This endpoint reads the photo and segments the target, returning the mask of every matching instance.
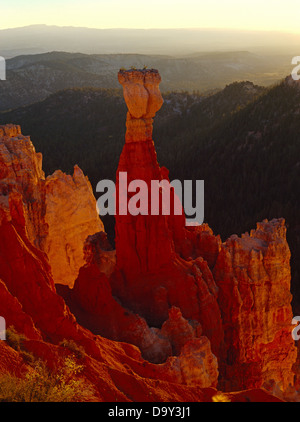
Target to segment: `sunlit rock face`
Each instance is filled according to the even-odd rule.
[[[45,240],[44,250],[49,258],[55,283],[65,284],[72,287],[81,267],[85,264],[83,249],[84,242],[88,236],[100,231],[105,230],[96,209],[96,201],[93,195],[92,188],[88,180],[79,167],[75,165],[73,175],[68,175],[59,170],[55,171],[52,175],[47,177],[45,181],[45,221],[48,226],[48,234]]]
[[[91,185],[78,166],[74,166],[74,172],[72,176],[59,171],[46,178],[42,168],[42,153],[37,153],[29,137],[22,135],[20,126],[15,125],[0,126],[0,205],[10,214],[8,203],[11,195],[17,195],[22,206],[26,232],[31,243],[46,253],[50,263],[55,283],[66,284],[72,286],[78,274],[79,269],[84,263],[83,248],[84,242],[87,236],[103,230],[103,225],[96,210],[96,201],[93,195]]]
[[[284,390],[294,383],[294,373],[292,369],[297,354],[291,334],[292,327],[291,322],[293,317],[291,303],[290,282],[291,278],[290,267],[290,252],[286,239],[286,228],[284,219],[275,219],[257,224],[257,229],[240,237],[233,235],[222,245],[213,271],[214,277],[219,288],[218,302],[220,306],[225,334],[225,359],[222,366],[221,372],[227,388],[232,389],[253,388],[258,387],[272,380]]]
[[[42,248],[48,231],[44,218],[45,209],[44,204],[44,184],[45,176],[42,170],[42,155],[36,152],[34,147],[29,137],[22,135],[20,126],[9,124],[10,125],[0,126],[0,199],[1,209],[6,210],[9,217],[9,200],[12,194],[18,197],[21,204],[24,209],[24,218],[26,222],[26,230],[29,238],[35,246]]]
[[[128,71],[120,71],[118,75],[118,79],[123,88],[124,99],[128,108],[126,127],[127,129],[125,137],[125,142],[134,142],[150,140],[152,139],[152,127],[153,119],[157,111],[161,108],[163,101],[159,88],[159,83],[161,82],[161,78],[157,70],[130,70]]]
[[[212,351],[216,353],[222,341],[222,325],[217,300],[217,289],[208,269],[203,273],[201,260],[185,259],[177,253],[174,239],[185,241],[185,215],[162,215],[151,215],[151,205],[149,201],[149,215],[124,215],[117,211],[116,219],[116,256],[117,266],[122,276],[112,280],[113,293],[120,298],[126,306],[143,316],[151,326],[160,327],[168,318],[170,305],[180,309],[184,318],[201,323],[203,332],[212,343]],[[121,155],[117,172],[117,210],[124,206],[122,194],[119,201],[119,189],[120,173],[127,173],[127,187],[130,182],[138,179],[146,183],[150,193],[152,180],[167,180],[167,170],[158,165],[152,134],[152,119],[163,103],[159,90],[160,76],[156,70],[132,70],[119,72],[119,80],[123,87],[125,101],[128,107],[126,126],[125,144]],[[127,207],[127,198],[124,203]]]
[[[257,388],[267,384],[271,380],[283,390],[293,383],[294,374],[292,368],[296,355],[291,333],[292,311],[291,307],[289,250],[286,240],[284,219],[260,223],[256,230],[240,238],[233,236],[223,243],[206,224],[196,227],[185,226],[184,216],[116,215],[116,251],[117,265],[123,276],[112,281],[113,292],[128,306],[140,314],[151,324],[158,327],[168,327],[173,330],[171,323],[167,323],[169,310],[173,306],[179,309],[183,318],[200,324],[203,335],[207,336],[219,361],[220,383],[225,389]],[[133,180],[140,179],[150,186],[151,180],[167,178],[167,170],[158,165],[152,137],[152,121],[146,120],[149,115],[153,116],[161,104],[157,91],[160,78],[156,71],[135,71],[119,72],[119,80],[124,89],[124,97],[128,107],[126,141],[120,159],[117,174],[117,182],[121,172],[127,172],[128,184]],[[187,339],[191,334],[190,329],[178,318],[177,325],[183,327]],[[146,89],[146,74],[155,81],[151,89]],[[173,345],[174,339],[169,338],[175,351],[179,346]]]

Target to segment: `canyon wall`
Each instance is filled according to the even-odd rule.
[[[290,252],[286,239],[286,228],[284,219],[275,220],[257,223],[257,229],[245,234],[240,238],[235,234],[222,244],[213,272],[219,290],[218,301],[220,306],[225,334],[225,358],[222,367],[223,378],[225,387],[228,382],[231,389],[237,389],[267,385],[273,380],[284,390],[294,383],[294,374],[292,367],[298,355],[291,334],[291,323],[293,316],[291,304],[290,282],[291,278],[290,265]]]
[[[72,176],[58,170],[46,178],[42,168],[42,153],[37,153],[29,137],[21,134],[20,126],[12,125],[0,126],[0,184],[1,194],[0,199],[3,209],[8,210],[8,199],[13,194],[18,196],[23,205],[26,231],[31,243],[46,253],[50,262],[51,268],[55,283],[60,283],[72,286],[78,274],[80,267],[84,264],[83,245],[87,236],[103,230],[103,226],[96,209],[96,201],[93,195],[91,185],[78,166],[74,166],[74,172]]]
[[[163,102],[159,91],[160,75],[153,69],[120,71],[118,76],[128,108],[125,141],[117,170],[115,251],[109,244],[96,208],[96,202],[89,182],[77,165],[72,176],[58,170],[46,178],[42,169],[42,155],[36,152],[28,136],[23,136],[18,125],[0,125],[0,315],[6,318],[8,327],[13,326],[27,337],[26,348],[38,357],[43,357],[54,364],[65,350],[60,343],[66,339],[74,341],[85,349],[85,378],[95,386],[97,399],[104,401],[116,400],[211,401],[220,388],[232,401],[240,397],[235,391],[256,389],[246,397],[271,397],[260,389],[284,392],[294,388],[294,373],[297,353],[291,334],[293,330],[290,285],[290,253],[286,238],[285,220],[281,218],[258,223],[256,229],[239,237],[235,234],[223,242],[207,224],[187,226],[181,203],[176,212],[172,201],[179,201],[172,188],[170,212],[164,215],[168,191],[168,169],[159,166],[152,137],[153,119]],[[8,355],[2,366],[16,369],[23,360],[0,341],[0,355]],[[160,202],[154,204],[150,193],[154,182]],[[140,208],[137,214],[126,212],[131,203]],[[137,200],[137,187],[147,187],[146,196],[141,189]],[[157,211],[151,215],[151,207]]]
[[[123,276],[112,280],[113,292],[130,308],[143,315],[147,322],[160,328],[166,319],[169,308],[176,305],[192,326],[196,321],[210,341],[213,352],[218,358],[220,375],[219,380],[221,388],[229,390],[260,387],[272,381],[284,390],[294,383],[293,363],[296,359],[296,351],[291,334],[292,313],[290,287],[290,253],[286,238],[285,221],[280,219],[259,223],[256,230],[241,237],[233,236],[223,243],[219,236],[215,236],[207,225],[195,226],[186,226],[184,215],[175,215],[174,210],[168,215],[143,215],[143,208],[138,216],[116,214],[116,250],[117,266]],[[133,180],[140,179],[145,181],[150,192],[152,180],[168,180],[168,170],[159,167],[152,138],[152,119],[162,104],[158,86],[161,79],[156,71],[146,70],[140,71],[119,71],[119,81],[123,87],[124,96],[128,109],[126,124],[127,130],[117,173],[117,183],[122,172],[127,174],[127,188]],[[119,211],[133,199],[130,193],[128,198],[119,197]],[[150,211],[152,197],[145,198]],[[161,188],[162,204],[165,187]]]

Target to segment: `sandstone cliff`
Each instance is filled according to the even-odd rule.
[[[41,359],[51,367],[57,366],[66,352],[61,343],[66,339],[71,340],[83,348],[85,354],[81,361],[85,367],[83,376],[87,383],[92,383],[95,389],[94,396],[100,401],[154,400],[179,401],[210,400],[217,390],[202,391],[199,387],[215,386],[217,381],[217,371],[215,363],[206,366],[203,356],[209,348],[209,344],[197,344],[193,346],[198,352],[198,358],[188,349],[182,352],[180,356],[171,358],[163,365],[154,365],[142,359],[140,351],[134,346],[124,343],[117,343],[96,335],[79,325],[62,298],[57,293],[46,254],[32,244],[27,235],[23,204],[19,194],[12,192],[8,194],[7,207],[0,208],[0,292],[1,314],[5,319],[8,328],[14,326],[19,333],[24,333],[27,338],[22,347],[36,359]],[[12,349],[2,340],[0,346],[1,363],[0,368],[0,376],[8,371],[23,376],[29,368],[21,353]],[[192,367],[196,367],[203,376],[192,383],[192,387],[187,387],[193,374]]]
[[[203,332],[210,340],[213,352],[219,359],[220,385],[228,390],[260,387],[272,380],[284,390],[293,384],[294,375],[292,368],[296,358],[296,351],[291,335],[291,322],[292,316],[290,286],[290,252],[286,241],[284,220],[275,220],[258,224],[257,230],[241,237],[233,236],[224,243],[205,225],[194,227],[185,226],[184,216],[170,215],[149,216],[142,213],[136,216],[116,214],[116,249],[117,265],[124,278],[112,279],[113,292],[129,307],[145,317],[149,323],[160,326],[166,321],[169,307],[174,306],[179,307],[183,317],[188,319],[192,325],[198,322]],[[162,103],[158,90],[160,79],[156,71],[120,71],[118,80],[123,86],[124,96],[128,109],[126,125],[127,131],[117,173],[117,183],[121,172],[127,172],[128,182],[137,179],[145,180],[150,191],[151,180],[168,179],[167,171],[158,165],[151,135],[152,131],[152,119]],[[123,207],[121,195],[119,208]]]
[[[214,276],[219,288],[219,301],[225,333],[226,355],[223,366],[223,380],[231,380],[229,384],[231,389],[252,388],[258,387],[273,380],[285,390],[289,385],[293,385],[294,377],[292,366],[296,359],[297,354],[291,334],[291,323],[293,316],[291,306],[290,279],[290,252],[286,239],[286,232],[285,223],[283,219],[269,221],[265,220],[257,225],[257,229],[239,238],[235,235],[230,237],[221,247],[214,270]]]
[[[123,276],[112,280],[113,293],[120,298],[126,306],[143,316],[149,324],[159,327],[167,319],[170,305],[180,309],[184,318],[201,323],[203,332],[212,342],[212,350],[217,354],[223,339],[222,325],[219,308],[217,304],[217,289],[208,269],[205,273],[201,271],[201,259],[185,260],[177,253],[174,238],[179,238],[185,229],[185,215],[136,215],[122,215],[121,208],[127,206],[120,191],[119,181],[121,172],[127,172],[127,186],[136,179],[144,180],[148,187],[148,193],[151,189],[151,181],[165,179],[166,170],[159,167],[152,137],[152,119],[163,103],[158,88],[160,77],[157,71],[146,70],[144,71],[124,71],[119,73],[119,81],[123,85],[125,101],[128,107],[126,141],[121,155],[117,172],[117,210],[115,231],[117,266]]]
[[[79,270],[84,264],[83,246],[87,236],[105,230],[97,212],[96,205],[96,201],[93,195],[91,185],[78,166],[75,166],[73,175],[67,175],[60,171],[55,171],[52,175],[47,177],[45,181],[45,221],[48,226],[48,232],[43,249],[46,253],[50,262],[55,283],[66,284],[72,286],[78,274]]]
[[[8,209],[8,198],[13,193],[19,196],[24,208],[25,228],[29,239],[31,243],[46,253],[50,262],[51,268],[55,283],[66,284],[72,286],[78,274],[80,267],[84,264],[83,245],[87,236],[104,229],[102,223],[97,213],[96,202],[89,182],[77,165],[75,166],[73,176],[57,171],[52,175],[46,178],[42,169],[42,154],[36,153],[29,136],[22,136],[20,127],[16,125],[0,126],[0,182],[1,194],[0,199],[3,208]]]
[[[132,181],[139,179],[150,189],[152,180],[168,180],[168,170],[158,165],[152,134],[153,118],[163,103],[159,90],[160,76],[156,70],[120,71],[119,76],[128,109],[125,142],[117,172],[116,251],[110,247],[97,211],[90,184],[77,165],[72,176],[58,171],[46,178],[42,170],[42,157],[35,150],[29,138],[22,135],[20,127],[15,125],[0,126],[0,315],[6,318],[8,328],[13,326],[27,337],[23,347],[35,357],[43,359],[51,367],[59,364],[60,358],[68,352],[61,342],[70,339],[84,349],[83,365],[85,382],[94,386],[94,395],[98,401],[278,401],[261,388],[283,395],[292,391],[295,397],[298,393],[293,387],[297,354],[291,335],[290,253],[286,238],[285,220],[279,219],[258,223],[257,229],[239,237],[235,235],[223,242],[205,223],[200,226],[186,226],[184,214],[178,215],[171,209],[170,215],[162,215],[164,186],[160,190],[161,208],[157,215],[146,215],[141,208],[138,216],[123,212],[133,196],[133,191],[126,197],[118,184],[122,172],[127,174],[126,189]],[[0,373],[15,371],[20,377],[29,366],[20,353],[0,341]],[[140,201],[151,207],[149,195]],[[238,390],[248,390],[241,393],[232,393]]]

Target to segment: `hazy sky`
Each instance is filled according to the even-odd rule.
[[[44,24],[64,26],[79,26],[99,28],[224,28],[283,31],[300,33],[299,10],[300,0],[147,0],[21,0],[0,0],[1,20],[0,29],[37,24]]]

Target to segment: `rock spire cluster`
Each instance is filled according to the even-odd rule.
[[[206,224],[186,227],[184,214],[136,215],[117,213],[115,251],[109,244],[96,208],[96,202],[89,182],[77,165],[72,176],[58,171],[46,178],[42,169],[42,155],[36,152],[29,137],[23,136],[18,125],[8,124],[0,128],[0,313],[6,320],[7,325],[26,335],[26,350],[54,367],[65,352],[61,342],[67,338],[84,348],[85,381],[94,385],[96,398],[100,401],[132,400],[143,401],[212,401],[219,389],[227,400],[277,400],[264,390],[285,392],[294,387],[293,369],[298,354],[291,335],[290,251],[287,242],[284,218],[258,223],[256,229],[239,237],[234,235],[224,242]],[[153,118],[164,102],[159,90],[160,76],[156,69],[119,71],[118,77],[128,109],[125,142],[117,171],[117,194],[121,171],[127,174],[127,184],[139,178],[150,188],[152,180],[168,180],[168,170],[159,166],[152,137]],[[7,371],[21,374],[28,366],[18,351],[12,350],[6,342],[0,341],[0,373]]]

